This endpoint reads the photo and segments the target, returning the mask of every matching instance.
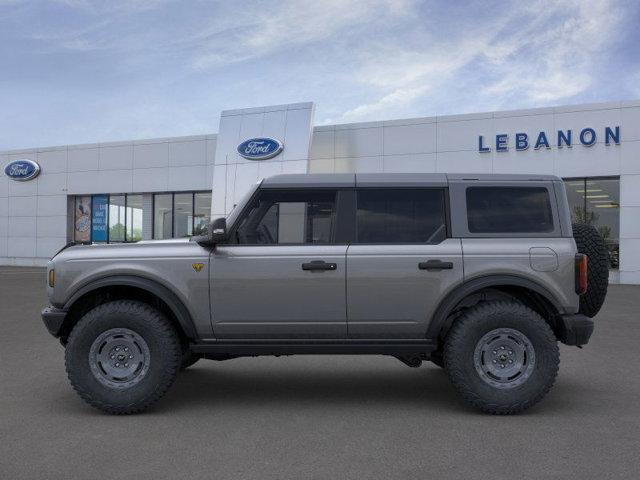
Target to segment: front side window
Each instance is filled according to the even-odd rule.
[[[357,191],[357,243],[439,243],[446,238],[446,227],[444,193],[444,189],[365,189]]]
[[[243,244],[326,244],[332,242],[332,236],[335,220],[335,202],[336,192],[319,190],[313,191],[275,191],[263,190],[244,214],[234,235],[236,243]]]
[[[487,233],[491,234],[508,233],[546,233],[553,232],[554,225],[548,188],[542,187],[516,187],[488,186],[486,187],[470,187],[466,189],[466,197],[468,228],[470,233]]]

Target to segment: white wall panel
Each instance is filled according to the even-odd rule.
[[[43,258],[50,258],[63,247],[66,243],[66,237],[39,237],[36,241],[36,256]]]
[[[382,155],[383,151],[383,135],[381,126],[374,128],[362,128],[339,130],[335,131],[335,154],[336,158],[368,157]]]
[[[383,171],[389,173],[429,173],[436,172],[437,166],[437,155],[434,153],[428,153],[426,154],[392,155],[385,155],[383,158]]]
[[[35,160],[39,163],[43,173],[52,173],[67,172],[67,147],[62,147],[62,148],[53,150],[39,151],[36,156]]]
[[[66,223],[67,215],[61,215],[55,216],[51,216],[41,217],[37,217],[37,230],[36,237],[61,237],[66,238]]]
[[[385,126],[383,130],[384,155],[403,154],[428,153],[436,152],[436,139],[437,128],[435,123],[430,123],[426,124],[421,124],[398,126]]]
[[[50,174],[44,173],[38,176],[36,180],[38,195],[50,195],[65,194],[67,190],[67,172],[62,173],[54,173]]]
[[[132,176],[132,188],[133,192],[150,192],[167,191],[169,188],[169,168],[141,168],[139,169],[134,169]]]
[[[169,142],[162,142],[160,143],[136,144],[133,148],[133,169],[167,167],[169,164]]]
[[[32,216],[26,217],[8,216],[8,237],[36,237],[36,216],[30,217]]]
[[[437,152],[437,158],[436,171],[440,173],[492,173],[492,153],[482,154],[475,151],[455,151],[453,152]]]
[[[206,154],[206,140],[196,140],[198,141],[180,142],[169,142],[169,166],[207,165]]]
[[[37,199],[36,195],[31,197],[8,197],[8,205],[7,212],[3,215],[13,216],[36,216],[37,210]],[[0,215],[4,214],[0,209]]]
[[[327,131],[316,131],[313,132],[310,151],[310,159],[333,159],[335,155],[334,148],[335,143],[334,141],[335,133],[333,130]]]
[[[97,148],[69,148],[68,153],[68,171],[71,172],[80,171],[97,170],[99,169],[100,149],[96,147]]]
[[[32,258],[36,256],[36,241],[35,234],[24,237],[9,237],[7,240],[7,257],[15,257]]]
[[[626,174],[640,174],[640,141],[623,141],[619,147],[621,159],[621,173]]]
[[[37,200],[37,206],[36,213],[38,216],[59,215],[66,215],[67,209],[67,195],[38,195]]]
[[[132,192],[132,170],[105,170],[103,171],[77,172],[70,172],[68,175],[68,182],[67,186],[69,195],[74,194],[117,193]]]
[[[206,173],[207,169],[206,165],[200,165],[198,166],[172,167],[169,168],[168,185],[168,190],[172,191],[189,190],[203,190],[211,188],[211,182],[207,183],[207,178]]]
[[[622,108],[620,112],[621,136],[623,142],[632,141],[640,141],[640,106],[634,106],[636,107]]]
[[[102,170],[120,170],[133,168],[133,144],[124,144],[126,145],[104,146],[100,146],[99,169]]]

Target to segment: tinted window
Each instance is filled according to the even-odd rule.
[[[235,235],[237,242],[241,244],[324,244],[331,243],[334,220],[336,191],[270,191],[266,190],[259,193],[258,197],[252,204],[249,211],[245,212]]]
[[[357,192],[357,243],[440,243],[446,236],[444,194],[443,189],[364,189]]]
[[[471,187],[466,190],[467,211],[469,231],[473,233],[539,233],[550,232],[554,230],[553,219],[548,189],[541,187]]]

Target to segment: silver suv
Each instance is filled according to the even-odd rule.
[[[606,295],[608,256],[603,240],[591,226],[572,225],[563,181],[552,176],[409,174],[276,175],[255,185],[227,218],[213,220],[205,237],[121,244],[69,245],[49,262],[46,274],[51,305],[42,314],[46,327],[66,348],[66,368],[73,388],[90,404],[108,413],[134,413],[146,409],[166,392],[180,371],[202,358],[221,361],[246,356],[306,354],[380,354],[394,356],[410,367],[418,367],[426,359],[443,368],[466,402],[486,412],[500,414],[519,413],[539,401],[553,385],[559,366],[558,342],[580,346],[587,343],[593,330],[593,320]]]

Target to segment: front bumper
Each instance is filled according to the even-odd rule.
[[[63,310],[50,306],[43,309],[41,313],[43,321],[46,327],[50,334],[57,338],[60,336],[65,318],[66,318],[67,312],[66,310]]]
[[[592,319],[582,314],[574,314],[570,315],[564,315],[560,316],[557,326],[557,333],[558,339],[564,344],[572,346],[581,346],[587,344],[594,330],[594,323]]]

